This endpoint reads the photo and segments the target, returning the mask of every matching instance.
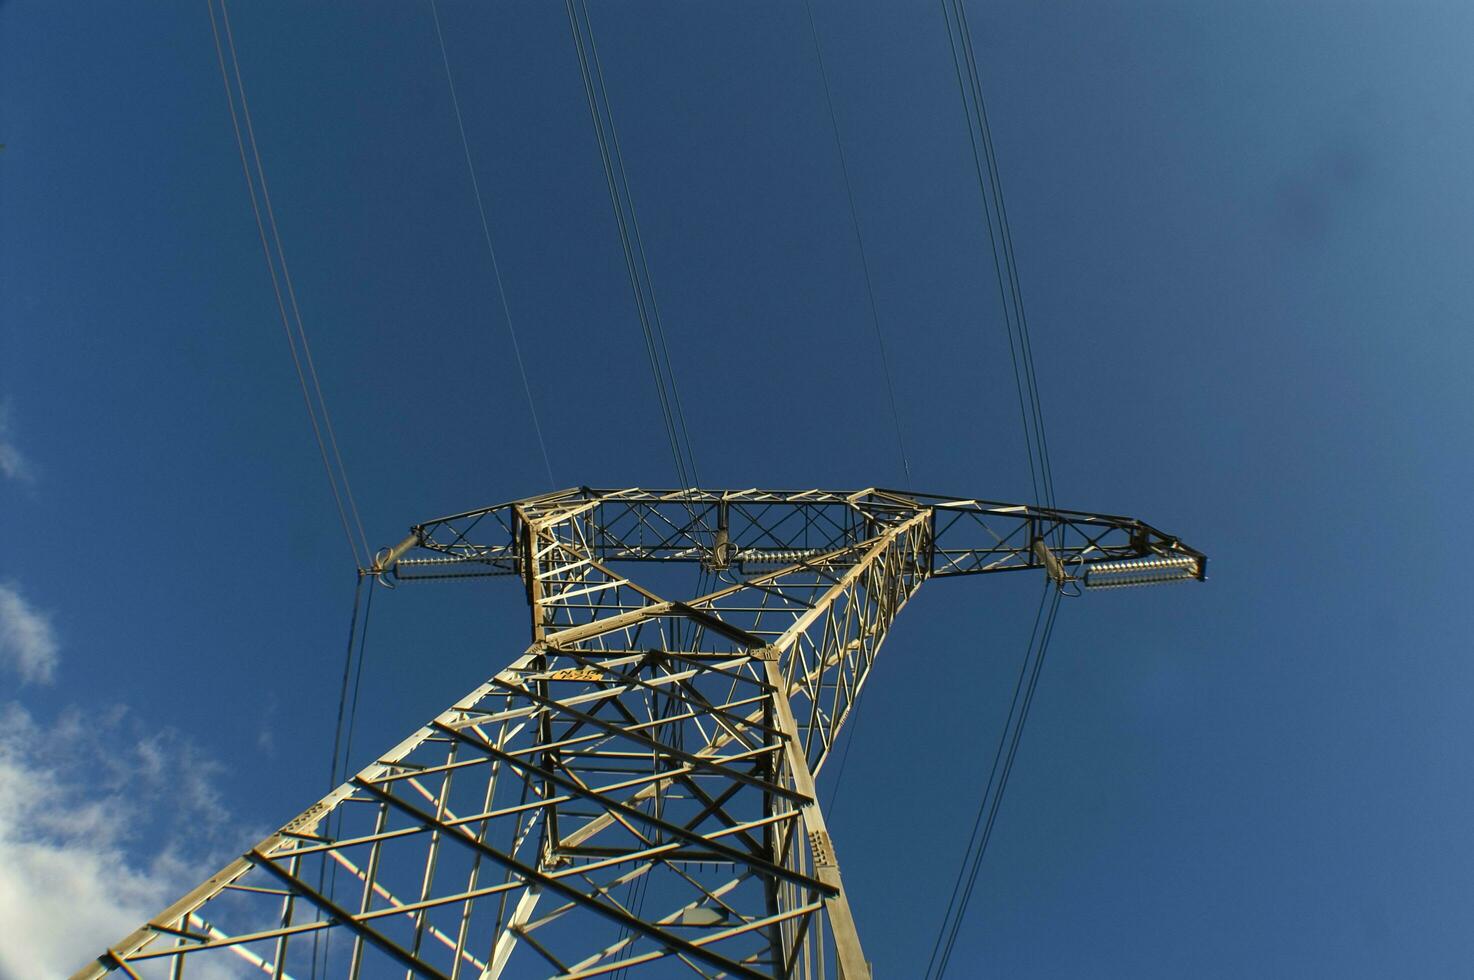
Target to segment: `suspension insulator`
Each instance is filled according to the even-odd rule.
[[[401,559],[392,566],[391,572],[396,580],[436,579],[498,576],[512,574],[515,570],[515,560],[507,558],[485,561],[455,557]]]
[[[738,559],[745,569],[754,566],[764,566],[779,567],[806,562],[825,553],[819,549],[792,549],[788,550],[751,550],[743,551],[738,554]]]
[[[1196,579],[1200,571],[1199,560],[1192,556],[1174,556],[1105,562],[1087,566],[1084,583],[1087,588],[1105,588],[1160,584]]]

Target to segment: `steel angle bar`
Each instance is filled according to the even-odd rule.
[[[660,742],[640,733],[630,732],[609,721],[579,711],[564,704],[530,692],[525,692],[528,697],[544,707],[565,714],[586,724],[645,745],[654,751],[686,763],[699,771],[733,779],[801,803],[804,798],[799,794],[743,772],[727,769],[722,757],[697,755]],[[494,747],[471,740],[477,747],[503,758],[511,764],[522,766],[528,765],[525,761],[509,755]],[[458,738],[469,738],[462,732],[447,727],[443,729]]]
[[[521,862],[451,828],[445,828],[448,836],[475,849],[491,860],[502,865],[527,882],[535,881],[542,886],[578,903],[582,907],[650,936],[663,943],[696,955],[701,960],[723,968],[736,976],[756,978],[762,980],[762,976],[716,953],[657,928],[617,908],[591,899],[583,892],[560,879]],[[384,802],[427,824],[434,825],[437,818],[398,798],[366,785],[366,790],[380,796]]]

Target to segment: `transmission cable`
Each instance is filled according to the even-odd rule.
[[[486,210],[468,139],[443,33],[436,0],[428,0],[433,19],[446,79],[459,133],[482,232],[515,359],[529,407],[531,419],[544,462],[550,489],[557,489],[546,444],[535,405],[523,357],[508,302],[507,295],[494,246]]]
[[[1034,657],[1034,647],[1048,594],[1047,586],[1040,598],[1032,630],[1020,664],[1018,676],[985,788],[980,797],[976,816],[958,868],[957,876],[942,917],[942,921],[924,976],[931,977],[934,966],[944,944],[944,937],[950,934],[950,927],[970,863],[970,858],[978,843],[1005,746],[1012,728],[1021,696],[1026,689],[1029,669]]]
[[[376,578],[358,573],[356,577],[343,669],[327,791],[332,793],[346,776],[350,758],[353,733],[356,725],[356,712],[362,679],[364,655]],[[325,888],[328,862],[325,858],[318,868],[318,893],[331,895],[336,884],[337,866],[333,865],[331,881]],[[329,816],[329,824],[336,815],[336,829],[329,832],[334,840],[340,835],[343,808],[339,806],[334,814]],[[319,940],[316,932],[313,938],[312,977],[317,977]],[[362,605],[364,610],[361,629],[359,613],[365,577],[371,582],[368,601]],[[350,709],[350,676],[353,677]],[[324,944],[321,955],[327,957],[327,949]],[[353,669],[356,654],[357,670]],[[330,934],[323,939],[330,942]]]
[[[363,679],[366,645],[374,596],[377,585],[377,578],[369,575],[370,581],[369,593],[365,604],[365,608],[359,640],[355,673],[343,742],[344,746],[341,764],[339,770],[342,778],[347,778],[352,760],[352,748],[356,727],[356,716]]]
[[[339,760],[343,757],[340,751],[342,744],[346,708],[348,703],[355,649],[355,639],[359,618],[360,602],[364,576],[358,576],[356,580],[341,683],[335,735],[332,752],[328,788],[329,793],[338,785]]]
[[[1011,291],[1020,329],[1021,350],[1026,364],[1035,430],[1040,450],[1043,478],[1050,507],[1055,506],[1052,473],[1033,356],[1031,339],[1002,183],[1001,170],[998,163],[970,29],[963,0],[952,0],[958,13],[959,29],[968,66],[972,89],[987,159],[991,190],[999,225]]]
[[[971,35],[962,0],[943,0],[942,6],[959,92],[962,98],[966,124],[993,260],[994,272],[1008,340],[1036,503],[1054,507],[1053,479],[1026,314],[992,135]]]
[[[277,306],[308,415],[310,424],[356,569],[366,567],[371,554],[326,403],[288,265],[255,134],[226,1],[220,0],[220,18],[217,24],[213,0],[206,0],[217,56],[242,167]],[[230,69],[226,66],[225,49],[230,53]],[[350,527],[350,513],[358,540]],[[224,25],[224,48],[220,26]],[[239,114],[235,103],[238,96],[240,103]]]
[[[625,261],[626,268],[671,454],[691,528],[701,527],[710,530],[685,491],[701,486],[695,457],[640,227],[618,136],[588,4],[564,1],[595,137]],[[648,874],[630,882],[625,898],[641,916],[648,889]],[[633,954],[633,945],[622,948],[616,959],[623,960]],[[615,943],[625,942],[629,934],[627,927],[620,927]],[[617,978],[625,975],[627,963],[614,971]]]
[[[587,4],[570,0],[564,2],[596,140],[655,387],[677,476],[683,490],[699,485],[695,458],[654,290],[653,282],[623,159]],[[699,520],[692,510],[693,525]]]
[[[630,222],[643,276],[649,296],[655,336],[658,341],[663,368],[671,389],[671,402],[674,407],[694,485],[699,485],[694,454],[676,376],[672,366],[660,309],[656,295],[632,193],[630,188],[617,128],[609,98],[597,42],[593,29],[588,0],[581,0],[590,51],[598,83],[597,90],[602,98],[613,149],[613,159],[617,166],[624,199],[628,204]]]
[[[925,976],[941,980],[949,963],[1001,806],[1047,654],[1060,602],[1060,592],[1046,583],[1029,641],[986,785],[980,800],[970,836],[929,960]]]
[[[863,694],[863,690],[856,694],[855,698],[846,713],[854,716],[841,754],[835,778],[828,803],[824,809],[826,820],[830,821],[834,819],[837,801],[842,786],[851,747],[857,738],[861,718],[859,707]]]
[[[963,0],[942,0],[942,10],[963,107],[1008,341],[1036,506],[1055,508],[1054,484],[1030,334],[997,157],[971,33]],[[1050,643],[1063,588],[1046,582],[1007,716],[964,854],[928,963],[926,975],[941,980],[949,964],[998,817]],[[1056,527],[1057,540],[1063,545],[1063,525]],[[1047,600],[1048,612],[1039,628]]]
[[[810,0],[804,0],[804,4],[825,98],[847,199],[851,223],[863,271],[870,316],[879,352],[898,447],[908,489],[913,483],[909,460],[905,447],[890,366],[883,334],[878,316],[871,271],[858,217],[856,204],[828,74]]]
[[[803,0],[821,81],[847,200],[851,223],[864,277],[868,307],[877,345],[900,457],[907,487],[911,487],[914,482],[904,439],[887,351],[879,319],[869,260],[863,237],[827,69],[810,0]],[[850,731],[841,754],[829,801],[827,812],[831,818],[845,775],[850,748],[857,737],[860,719],[859,708],[860,699],[858,694],[847,713],[853,715]]]

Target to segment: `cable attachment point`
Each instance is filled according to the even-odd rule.
[[[1058,585],[1062,589],[1068,577],[1062,563],[1048,547],[1042,537],[1036,537],[1033,542],[1032,548],[1033,552],[1045,569],[1050,578]]]
[[[713,536],[713,544],[710,550],[703,555],[701,565],[709,571],[721,571],[729,568],[737,553],[737,549],[730,539],[727,502],[724,500],[718,503],[718,525]]]
[[[417,527],[404,539],[393,547],[380,549],[374,556],[372,567],[366,570],[360,569],[360,576],[366,574],[374,576],[379,584],[392,589],[394,584],[387,579],[387,573],[392,571],[404,554],[422,543],[421,530]]]

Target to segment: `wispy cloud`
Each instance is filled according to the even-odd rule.
[[[277,712],[278,702],[274,693],[268,692],[265,701],[265,705],[260,717],[260,725],[257,736],[257,747],[265,754],[270,757],[274,757],[276,748],[274,735],[275,725],[275,716]]]
[[[66,975],[129,933],[220,864],[230,848],[253,837],[234,824],[215,786],[221,767],[175,730],[152,730],[130,716],[125,706],[70,708],[46,725],[17,703],[0,703],[0,922],[6,923],[0,947],[0,980]],[[60,658],[49,616],[33,607],[12,584],[0,584],[0,668],[9,667],[25,681],[49,681]],[[201,980],[224,977],[217,967],[203,974]]]
[[[24,682],[47,683],[52,680],[58,661],[58,647],[48,615],[34,608],[13,585],[0,583],[0,666],[15,671]]]
[[[64,976],[127,934],[214,869],[226,852],[218,844],[248,839],[232,823],[213,784],[221,769],[176,731],[148,731],[122,708],[83,711],[72,708],[45,725],[18,704],[0,704],[0,921],[5,923],[5,940],[0,943],[0,978]],[[170,814],[159,842],[158,814]]]
[[[21,482],[29,483],[35,480],[35,468],[14,443],[11,432],[8,403],[0,402],[0,476]]]

